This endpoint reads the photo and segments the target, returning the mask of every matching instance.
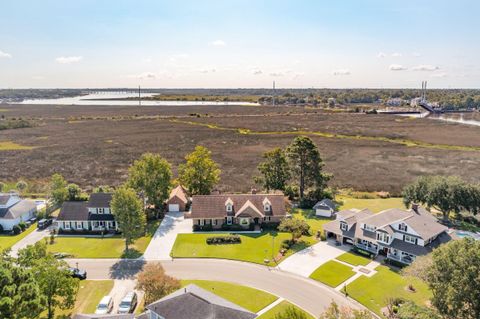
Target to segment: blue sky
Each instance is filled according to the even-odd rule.
[[[146,87],[269,87],[274,79],[279,87],[419,87],[422,80],[427,80],[430,87],[480,87],[480,42],[479,1],[382,1],[378,0],[310,1],[226,1],[207,0],[199,1],[141,1],[111,0],[44,1],[0,0],[0,88],[22,88],[37,87],[131,87],[139,85]]]

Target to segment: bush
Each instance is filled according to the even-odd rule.
[[[288,250],[293,244],[293,242],[289,239],[287,239],[282,241],[281,248]]]
[[[13,229],[13,233],[16,235],[20,234],[22,232],[21,228],[17,225],[14,225],[12,231]]]
[[[403,268],[407,266],[407,265],[396,260],[388,258],[386,258],[385,261],[385,263],[399,268]]]
[[[222,223],[221,230],[224,231],[244,231],[245,229],[245,228],[239,225],[235,224],[229,225],[224,223],[223,225]]]
[[[22,221],[23,222],[21,222],[17,225],[21,228],[22,232],[25,231],[25,230],[27,227],[26,223]]]
[[[231,235],[233,236],[223,236],[209,237],[206,239],[206,243],[210,245],[217,244],[239,244],[241,243],[241,239],[240,236],[236,235]]]
[[[2,225],[0,223],[0,233],[4,232],[4,229]]]
[[[194,225],[193,227],[193,231],[213,231],[213,226],[211,225],[202,225],[204,226],[198,225]]]
[[[352,249],[352,251],[356,253],[361,255],[366,256],[369,258],[373,258],[376,255],[370,252],[355,246]]]
[[[263,230],[273,230],[277,231],[280,223],[278,222],[262,222],[260,226]]]

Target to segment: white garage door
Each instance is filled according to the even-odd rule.
[[[179,204],[169,204],[168,207],[169,212],[179,212]]]

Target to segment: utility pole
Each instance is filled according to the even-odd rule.
[[[272,105],[275,106],[275,81],[273,81],[273,92],[272,101]]]
[[[138,90],[138,97],[139,107],[141,107],[141,89],[139,85]]]

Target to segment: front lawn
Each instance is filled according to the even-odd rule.
[[[0,251],[2,251],[5,249],[11,248],[11,247],[29,234],[36,230],[37,228],[36,222],[34,225],[32,225],[27,229],[23,232],[17,235],[13,235],[3,234],[0,235]]]
[[[354,266],[358,266],[359,265],[365,266],[371,262],[371,260],[365,257],[351,252],[348,252],[336,257],[337,260],[345,262]]]
[[[348,196],[342,195],[337,196],[337,200],[343,202],[343,205],[339,206],[339,210],[351,209],[352,208],[360,209],[369,208],[372,212],[377,213],[384,210],[388,209],[393,208],[405,209],[402,198],[398,198],[394,197],[390,198],[383,198],[363,199],[355,198]]]
[[[357,279],[347,286],[347,291],[350,296],[365,306],[379,315],[381,315],[381,308],[386,306],[390,298],[401,297],[412,301],[420,305],[425,306],[431,295],[426,284],[420,280],[415,278],[406,278],[386,266],[378,266],[376,269],[377,273],[371,277],[362,276]],[[409,284],[412,284],[416,292],[411,292],[407,289]]]
[[[330,260],[322,265],[313,272],[309,277],[313,279],[323,283],[331,287],[336,287],[349,278],[356,274],[352,269],[352,268],[340,263],[333,260]]]
[[[156,221],[148,223],[146,235],[136,240],[134,244],[129,246],[129,253],[125,254],[125,241],[119,234],[112,237],[98,238],[100,237],[56,237],[54,244],[47,246],[48,251],[54,253],[66,253],[71,255],[75,258],[137,258],[141,256],[146,249],[152,237],[159,225],[160,221]]]
[[[112,289],[114,284],[114,280],[83,280],[85,281],[80,281],[79,290],[77,294],[76,299],[75,305],[73,309],[65,310],[56,310],[56,316],[65,315],[63,316],[68,316],[79,313],[83,313],[86,314],[95,312],[96,308],[102,297],[108,295]]]
[[[285,311],[288,307],[293,307],[301,311],[305,314],[307,319],[314,319],[314,317],[309,314],[298,307],[294,305],[287,301],[282,301],[277,305],[257,318],[258,319],[275,319],[276,315],[281,313]]]
[[[311,236],[302,236],[301,240],[302,240],[310,244],[313,244],[317,242],[316,237],[317,232],[323,233],[323,225],[333,220],[332,219],[323,217],[317,217],[312,209],[295,209],[293,213],[293,217],[301,220],[305,220],[310,227]]]
[[[178,234],[170,255],[175,258],[216,258],[237,260],[263,264],[265,259],[270,259],[270,266],[275,264],[272,260],[272,247],[273,245],[273,257],[277,257],[279,251],[283,240],[290,239],[291,235],[288,233],[266,232],[259,234],[239,234],[241,240],[241,244],[224,244],[210,245],[206,244],[206,238],[214,236],[222,236],[223,234],[213,233],[191,234]]]
[[[256,313],[278,299],[279,298],[266,292],[245,286],[224,282],[200,280],[181,280],[182,286],[185,286],[189,284],[194,284],[223,298],[254,313]]]

